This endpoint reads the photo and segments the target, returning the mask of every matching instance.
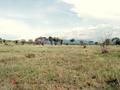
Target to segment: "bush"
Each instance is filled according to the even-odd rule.
[[[29,54],[24,55],[28,58],[34,58],[35,56],[36,55],[31,53]]]

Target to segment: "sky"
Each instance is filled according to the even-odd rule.
[[[46,37],[50,36],[64,38],[73,38],[87,40],[96,40],[100,39],[104,37],[110,38],[115,37],[120,37],[120,0],[0,0],[0,37],[6,39],[10,39],[14,40],[19,39],[32,39],[36,38],[40,36],[46,36]]]

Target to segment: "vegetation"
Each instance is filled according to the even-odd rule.
[[[113,41],[115,45],[120,45],[120,39],[117,37],[113,38],[112,41]]]
[[[71,41],[72,43],[75,42],[75,39],[70,39],[70,43]]]
[[[120,46],[108,46],[110,52],[106,54],[101,54],[101,52],[100,47],[96,45],[88,45],[85,49],[80,45],[71,45],[65,46],[67,45],[57,46],[51,46],[45,45],[47,46],[30,45],[24,44],[26,45],[16,45],[14,44],[10,46],[2,45],[0,45],[0,90],[120,90]]]
[[[28,44],[33,44],[35,42],[31,39],[29,39],[28,42]]]
[[[19,41],[20,40],[16,40],[13,42],[17,45]]]
[[[57,37],[51,37],[51,35],[48,39],[51,45],[53,45],[54,42],[54,45],[58,45],[58,42],[61,46],[63,44],[63,40]]]
[[[0,45],[2,42],[2,38],[0,38]]]
[[[53,45],[53,38],[51,36],[47,39],[49,40],[51,45]]]
[[[24,39],[23,40],[22,38],[21,43],[23,46],[26,42],[26,40]]]
[[[57,37],[51,37],[51,36],[47,38],[45,37],[40,37],[35,39],[35,42],[31,39],[27,40],[23,39],[19,41],[20,40],[15,40],[13,41],[0,38],[0,72],[0,90],[82,90],[115,90],[120,90],[120,45],[120,38],[116,37],[112,39],[106,38],[102,43],[98,42],[88,41],[88,43],[82,40],[79,41],[79,45],[76,45],[75,42],[76,40],[74,38],[69,40],[70,43],[75,45],[70,45],[68,44],[64,45],[63,42],[64,40]],[[46,42],[47,40],[50,44],[49,46]]]

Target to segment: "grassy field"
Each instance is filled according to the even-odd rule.
[[[0,45],[0,90],[120,90],[120,46],[110,46],[108,47],[110,51],[108,54],[101,54],[100,47],[98,46],[88,46],[85,49],[80,46],[75,45],[73,46],[45,46],[23,45],[18,45],[10,46]]]

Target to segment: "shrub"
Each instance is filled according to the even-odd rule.
[[[30,53],[25,55],[27,58],[34,58],[35,56],[35,54]]]

